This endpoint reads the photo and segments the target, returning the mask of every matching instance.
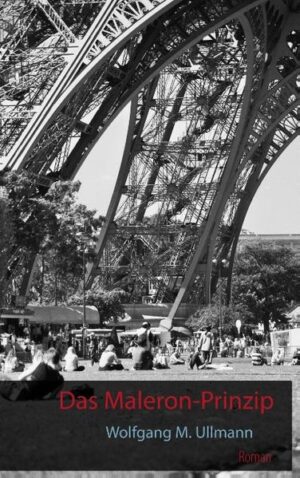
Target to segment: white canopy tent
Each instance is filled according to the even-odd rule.
[[[188,337],[192,336],[192,332],[188,329],[184,327],[180,326],[176,327],[177,326],[173,326],[170,332],[176,332],[183,335]],[[157,326],[159,327],[151,327],[151,333],[154,335],[160,335],[165,333],[168,332],[165,328],[161,327]],[[130,330],[122,332],[118,335],[121,337],[127,337],[125,336],[132,337],[138,335],[138,329],[133,329],[135,330]]]
[[[29,320],[31,323],[48,324],[74,324],[83,325],[83,306],[34,306],[29,305],[27,308],[33,312],[33,316],[29,316]],[[89,325],[99,325],[99,315],[98,311],[95,307],[91,306],[86,306],[86,323]]]

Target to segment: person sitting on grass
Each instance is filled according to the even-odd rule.
[[[185,362],[185,360],[181,358],[181,354],[180,354],[179,350],[175,350],[175,352],[171,355],[170,360],[170,365],[177,365],[184,364]]]
[[[100,358],[99,363],[99,371],[123,370],[124,368],[121,362],[118,358],[115,351],[115,347],[113,344],[109,344],[103,352]]]
[[[202,359],[202,355],[198,348],[191,352],[189,359],[189,369],[192,371],[195,365],[197,369],[198,369],[203,366],[204,363]]]
[[[69,372],[78,371],[82,371],[86,368],[83,366],[79,366],[79,361],[78,357],[75,352],[75,350],[73,346],[69,346],[66,354],[64,358],[65,360],[65,364],[64,371]]]
[[[3,372],[5,373],[20,372],[24,370],[24,364],[23,362],[19,362],[17,357],[16,354],[15,349],[12,348],[8,353],[5,360],[3,368]]]
[[[31,375],[38,365],[44,361],[44,354],[42,350],[41,349],[37,349],[35,354],[32,359],[32,362],[27,369],[26,369],[18,376],[18,380],[23,380]]]
[[[159,348],[153,360],[153,367],[156,369],[168,369],[169,367],[167,358],[165,354],[163,353],[162,348]]]
[[[283,365],[284,363],[284,357],[281,350],[279,349],[277,349],[273,354],[271,360],[271,365]]]
[[[58,372],[61,370],[60,361],[60,356],[57,350],[51,347],[44,355],[44,361],[37,366],[33,372],[26,370],[27,374],[23,374],[22,380],[16,381],[12,381],[7,377],[3,377],[0,383],[0,395],[4,398],[14,401],[19,400],[39,400],[47,398],[54,398],[63,385],[64,381],[63,376]]]
[[[134,350],[137,346],[136,342],[133,340],[132,340],[129,345],[129,348],[127,350],[127,357],[132,358],[132,357]]]
[[[267,361],[265,357],[263,357],[261,350],[260,351],[259,347],[255,347],[253,352],[252,353],[251,357],[252,363],[253,366],[257,366],[268,365]]]

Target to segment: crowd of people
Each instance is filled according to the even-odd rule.
[[[99,371],[125,370],[123,358],[131,358],[129,369],[134,371],[145,370],[161,370],[180,365],[184,365],[189,369],[220,368],[220,365],[212,365],[214,357],[250,357],[253,366],[272,365],[285,365],[284,349],[280,348],[270,355],[271,348],[268,343],[258,344],[243,336],[233,340],[229,337],[216,337],[209,326],[198,336],[184,340],[174,339],[162,346],[151,331],[150,322],[143,322],[142,326],[137,330],[135,335],[124,348],[124,344],[114,343],[111,336],[107,338],[99,337],[92,333],[86,345],[91,367],[96,366]],[[63,334],[57,334],[54,340],[49,343],[50,347],[45,348],[45,343],[36,343],[26,337],[21,348],[15,334],[11,334],[4,347],[0,342],[0,370],[2,374],[0,393],[4,396],[31,397],[35,386],[27,383],[46,379],[52,376],[56,383],[61,383],[59,371],[70,372],[82,372],[86,366],[80,365],[77,348],[73,337],[68,335],[62,339]],[[19,372],[18,381],[24,385],[3,385],[3,377],[13,372]],[[290,365],[300,365],[300,348],[297,348],[294,352]],[[128,368],[128,359],[125,364]],[[49,338],[53,338],[52,333]],[[55,374],[51,370],[55,370]]]
[[[141,327],[137,331],[135,339],[131,343],[126,352],[126,357],[133,359],[132,360],[131,370],[147,370],[168,368],[174,365],[184,364],[186,360],[182,359],[183,345],[180,340],[176,340],[175,348],[170,342],[164,347],[155,346],[154,336],[151,332],[151,327],[149,322],[144,322]],[[0,344],[0,371],[4,374],[9,374],[13,372],[20,372],[18,380],[23,381],[31,380],[34,375],[37,368],[44,363],[47,353],[43,343],[37,344],[29,339],[25,339],[21,348],[15,335],[12,333],[4,346]],[[99,338],[92,333],[86,345],[90,362],[90,366],[97,366],[99,371],[104,371],[123,370],[124,368],[122,361],[119,357],[122,347],[112,341],[111,337],[107,338]],[[79,364],[79,359],[73,340],[69,341],[67,349],[61,347],[61,341],[56,342],[57,347],[50,346],[47,350],[56,350],[59,358],[59,363],[64,363],[58,367],[65,372],[83,371],[85,367]],[[29,362],[29,366],[25,365]]]
[[[271,360],[269,360],[265,352],[264,347],[254,347],[251,356],[252,366],[272,365],[270,366],[284,365],[286,361],[285,359],[284,348],[280,347],[281,348],[276,349],[272,355]],[[296,365],[300,365],[300,348],[296,348],[292,356],[292,360],[287,362],[287,365],[295,366]]]

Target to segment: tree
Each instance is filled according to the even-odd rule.
[[[121,298],[124,294],[124,292],[119,290],[105,291],[95,291],[95,289],[87,292],[86,301],[87,305],[94,305],[97,309],[99,313],[100,321],[101,326],[106,323],[117,323],[118,319],[124,317],[124,308],[121,301]]]
[[[77,203],[77,193],[80,186],[80,182],[58,181],[52,184],[50,188],[40,185],[38,178],[23,171],[22,173],[11,172],[6,174],[6,185],[8,193],[10,210],[14,232],[14,250],[19,251],[19,255],[30,257],[38,255],[33,282],[33,298],[46,303],[66,303],[68,296],[74,293],[78,287],[83,276],[85,248],[96,240],[96,234],[103,221],[103,217],[95,218],[95,211],[88,210],[86,206]]]
[[[296,262],[294,254],[290,249],[283,247],[278,247],[274,248],[272,244],[259,244],[246,246],[244,251],[238,255],[234,266],[232,299],[234,303],[251,312],[256,323],[262,322],[264,325],[265,332],[269,332],[269,319],[278,323],[286,320],[284,313],[292,300],[299,300],[300,270],[300,265]]]
[[[241,319],[242,316],[244,316],[244,311],[242,311],[240,306],[231,305],[229,306],[213,303],[212,305],[203,307],[198,310],[190,317],[186,323],[186,325],[194,330],[194,331],[201,330],[208,326],[212,327],[216,332],[221,330],[222,334],[237,335],[237,330],[235,324],[237,319]],[[251,315],[247,317],[248,321],[252,319]],[[245,326],[245,319],[244,324]]]
[[[11,250],[11,245],[13,241],[13,233],[12,226],[9,213],[9,204],[5,189],[0,187],[2,189],[0,199],[0,308],[7,304],[5,304],[5,299],[8,285],[7,274]]]
[[[108,323],[117,323],[118,318],[123,317],[125,312],[122,303],[122,298],[127,295],[123,290],[115,289],[110,291],[106,291],[100,288],[98,281],[96,280],[91,289],[86,292],[86,304],[91,305],[96,307],[98,311],[100,320],[100,327]],[[70,305],[83,305],[83,291],[78,291],[69,301]]]
[[[82,280],[88,255],[92,253],[96,239],[98,229],[102,223],[102,218],[95,218],[95,211],[91,211],[76,201],[76,194],[80,185],[79,183],[56,183],[55,187],[51,189],[44,199],[55,205],[55,214],[57,221],[57,227],[51,230],[44,239],[40,248],[40,257],[42,261],[43,291],[44,300],[66,303],[69,296],[73,294],[78,288]]]

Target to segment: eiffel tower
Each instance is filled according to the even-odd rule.
[[[109,275],[110,284],[136,291],[141,297],[151,280],[153,289],[152,300],[156,303],[173,302],[167,323],[169,328],[181,302],[207,303],[216,287],[224,261],[228,263],[225,273],[229,291],[235,253],[244,218],[259,186],[277,159],[300,132],[300,1],[292,0],[59,0],[3,0],[0,7],[0,38],[1,166],[3,170],[28,171],[49,187],[55,181],[73,179],[101,136],[125,106],[130,103],[130,115],[125,148],[104,224],[99,237],[94,263],[89,268],[86,279],[89,287],[97,275]],[[101,158],[96,174],[101,174]]]

